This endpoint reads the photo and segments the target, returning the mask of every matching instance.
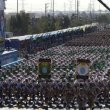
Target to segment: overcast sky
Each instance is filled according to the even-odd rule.
[[[23,0],[24,2],[24,9],[27,11],[44,11],[45,9],[45,3],[49,3],[48,6],[48,10],[52,9],[51,8],[51,1],[53,0]],[[65,10],[66,11],[72,10],[75,10],[75,0],[55,0],[55,12],[56,10],[63,11]],[[6,3],[6,12],[16,12],[17,0],[7,0]],[[90,9],[90,5],[88,4],[90,4],[90,0],[79,0],[79,10],[84,11],[86,11]],[[105,8],[101,5],[98,4],[100,3],[96,0],[91,0],[93,5],[92,4],[92,8],[94,5],[94,9],[97,10],[102,9],[100,10],[105,10]],[[23,8],[22,5],[22,0],[19,0],[19,11]],[[110,0],[102,0],[109,5],[110,7]]]

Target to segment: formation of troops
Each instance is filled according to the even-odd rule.
[[[110,35],[109,30],[106,30],[106,34],[105,31],[101,32],[100,36],[104,38],[104,42],[102,46],[98,44],[98,40],[94,40],[94,36],[92,39],[93,32],[92,34],[90,39],[89,39],[85,37],[85,38],[88,43],[88,45],[81,46],[84,41],[78,39],[84,39],[84,37],[83,37],[76,39],[76,44],[74,44],[74,39],[71,43],[64,45],[65,44],[62,45],[38,52],[34,54],[29,55],[19,63],[12,66],[10,66],[6,68],[5,67],[0,70],[0,107],[8,107],[29,108],[42,108],[46,109],[50,108],[57,109],[55,108],[61,109],[65,108],[69,109],[72,108],[81,110],[85,110],[88,108],[94,109],[95,108],[110,108],[110,96],[109,98],[110,92],[110,73],[109,69],[110,63],[110,46],[105,44],[106,40],[109,42],[107,37],[105,37]],[[89,71],[89,77],[87,80],[79,79],[76,78],[76,66],[77,68],[76,62],[77,58],[90,59],[91,63]],[[39,58],[50,58],[52,59],[52,63],[51,78],[49,79],[39,78],[38,70]],[[90,40],[91,41],[91,43],[93,38],[93,43],[94,45],[89,44]],[[95,33],[96,37],[100,38],[97,33]]]

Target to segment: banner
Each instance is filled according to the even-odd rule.
[[[108,68],[107,75],[110,80],[110,69],[109,70]]]
[[[1,36],[0,39],[0,52],[4,50],[4,40]]]
[[[2,66],[16,61],[18,60],[18,53],[15,49],[15,51],[4,51],[1,55],[0,53],[0,58],[1,64]]]
[[[42,78],[50,78],[51,76],[50,72],[51,74],[51,59],[39,59],[39,64],[38,68],[39,72],[39,77]]]
[[[4,12],[3,10],[0,10],[0,51],[3,51],[4,50],[5,44],[4,45],[5,41],[5,25]]]
[[[4,11],[2,10],[0,10],[0,37],[6,38],[5,37],[5,24]]]
[[[5,8],[5,1],[7,0],[0,0],[0,10],[4,10]]]
[[[90,64],[90,60],[84,59],[77,59],[77,71],[76,69],[77,73],[77,79],[88,79],[89,68]]]

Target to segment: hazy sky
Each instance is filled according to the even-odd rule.
[[[45,3],[49,3],[48,6],[48,10],[52,9],[51,8],[51,1],[53,0],[19,0],[19,9],[20,11],[23,7],[22,6],[22,1],[24,1],[24,9],[27,11],[44,11],[45,9]],[[55,10],[58,10],[62,11],[67,10],[65,11],[71,10],[75,10],[75,0],[55,0]],[[17,0],[7,0],[6,3],[6,12],[16,12]],[[89,6],[90,0],[79,0],[79,10],[89,10],[90,8],[90,4]],[[98,4],[100,3],[96,0],[91,0],[93,5],[92,4],[92,8],[94,5],[95,9],[95,10],[99,10],[100,9],[105,10],[105,8],[101,5]],[[110,0],[102,0],[109,5],[110,7]]]

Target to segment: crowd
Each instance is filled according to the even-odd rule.
[[[90,33],[83,36],[85,37],[76,38],[72,40],[71,41],[66,43],[66,45],[75,46],[103,46],[101,45],[105,46],[108,45],[109,47],[110,41],[109,36],[110,38],[110,31],[109,33],[110,29],[105,29],[107,30],[99,31],[97,33],[97,31],[93,33]]]
[[[86,110],[86,108],[92,108],[90,109],[99,108],[110,108],[110,96],[109,98],[110,92],[110,73],[108,72],[110,64],[110,46],[103,45],[101,46],[96,46],[95,44],[90,46],[81,46],[80,42],[78,42],[78,46],[64,45],[64,44],[59,46],[53,47],[49,49],[38,52],[34,54],[26,55],[24,60],[23,60],[17,64],[7,67],[0,69],[0,107],[8,107],[29,108],[52,108],[56,109],[57,108],[61,109],[66,108],[72,108],[76,109],[79,108],[79,110]],[[77,58],[82,59],[88,59],[92,62],[91,63],[89,71],[89,76],[88,80],[78,79],[76,79],[76,71],[77,63],[76,65]],[[51,78],[49,79],[39,78],[38,70],[39,58],[51,58],[52,60]],[[98,43],[96,39],[96,44]]]
[[[21,80],[23,79],[19,78],[16,78],[15,76],[14,80],[10,78],[6,81],[1,82],[0,85],[0,107],[17,107],[24,108],[22,107],[31,108],[63,108],[79,108],[79,110],[86,110],[86,108],[103,108],[103,106],[110,108],[109,104],[110,104],[109,94],[110,88],[110,81],[106,78],[103,79],[99,81],[97,80],[89,80],[84,82],[83,80],[77,81],[78,80],[73,81],[71,74],[70,74],[69,78],[63,78],[59,80],[47,79],[40,79],[36,80],[33,78],[27,78],[22,81]]]

